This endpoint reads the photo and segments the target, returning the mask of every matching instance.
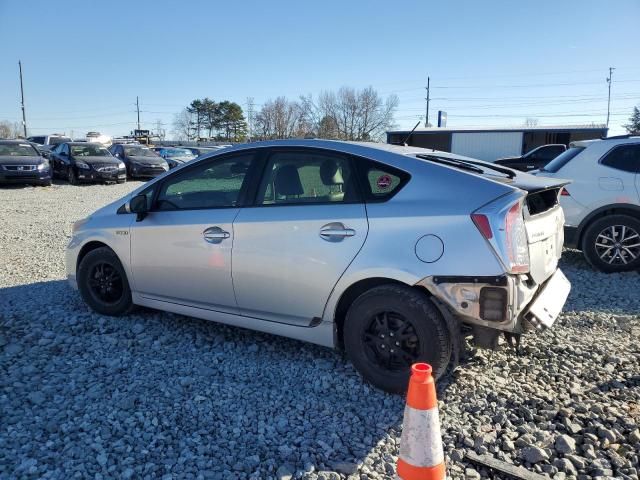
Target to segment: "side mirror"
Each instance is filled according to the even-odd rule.
[[[136,221],[139,222],[143,220],[146,216],[148,212],[147,197],[144,195],[137,195],[130,200],[129,207],[130,212],[137,215]]]

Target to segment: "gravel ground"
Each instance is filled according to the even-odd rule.
[[[0,188],[0,470],[0,478],[238,478],[379,479],[393,476],[405,400],[367,387],[341,353],[290,340],[147,309],[123,319],[92,314],[64,280],[63,252],[74,221],[136,187],[137,181],[122,185],[73,187],[61,184],[48,188]],[[556,479],[637,478],[640,459],[640,322],[640,275],[636,273],[605,275],[590,270],[578,252],[566,251],[561,265],[574,286],[565,312],[551,331],[525,339],[523,355],[517,356],[506,350],[471,353],[450,380],[439,384],[440,411],[448,465],[452,478],[501,478],[463,459],[466,450],[487,453]]]

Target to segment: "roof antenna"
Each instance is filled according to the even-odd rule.
[[[411,131],[407,136],[402,143],[405,147],[409,145],[406,143],[408,142],[410,138],[418,126],[420,125],[421,121],[418,121]]]

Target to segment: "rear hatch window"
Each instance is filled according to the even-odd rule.
[[[556,173],[563,167],[571,160],[585,149],[585,147],[571,147],[563,153],[558,156],[545,166],[541,171],[544,172]]]

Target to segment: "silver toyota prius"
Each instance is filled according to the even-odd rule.
[[[494,347],[501,332],[516,343],[522,333],[551,327],[562,309],[571,286],[557,266],[563,243],[564,216],[557,199],[565,180],[539,177],[457,155],[412,147],[319,140],[283,140],[240,145],[203,156],[166,173],[75,224],[66,256],[69,282],[93,310],[104,315],[124,315],[138,305],[276,334],[344,350],[367,382],[393,393],[405,389],[412,362],[427,361],[440,376],[456,360],[463,324],[471,327],[478,346]]]

